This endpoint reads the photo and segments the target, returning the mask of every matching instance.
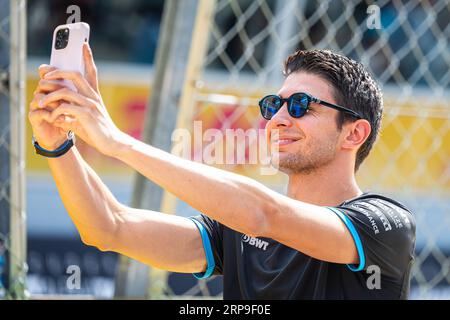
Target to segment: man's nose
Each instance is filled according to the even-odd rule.
[[[289,115],[286,102],[283,103],[283,104],[276,114],[271,118],[270,122],[272,122],[271,125],[273,127],[278,127],[283,126],[290,127],[292,124],[292,117]]]

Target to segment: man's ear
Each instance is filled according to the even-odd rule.
[[[357,149],[366,141],[369,136],[371,132],[371,125],[367,120],[363,119],[358,120],[350,123],[344,124],[344,130],[343,130],[346,134],[341,148],[348,149]]]

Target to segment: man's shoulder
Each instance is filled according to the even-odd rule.
[[[411,210],[405,205],[399,201],[382,194],[371,192],[366,192],[357,197],[344,201],[338,208],[351,211],[354,213],[368,214],[383,215],[394,217],[398,214],[409,226],[415,226],[415,218]]]
[[[371,204],[377,206],[382,206],[397,207],[402,209],[412,214],[412,211],[408,207],[401,202],[388,196],[377,193],[371,192],[364,192],[363,194],[357,197],[344,201],[339,207],[354,206],[358,206],[366,204]]]

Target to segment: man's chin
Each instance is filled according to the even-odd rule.
[[[292,164],[289,160],[289,154],[278,153],[277,154],[272,156],[271,159],[271,165],[278,170],[284,173],[288,173],[292,172],[291,168]]]
[[[301,160],[297,157],[296,157],[291,154],[285,154],[281,153],[271,157],[271,165],[278,170],[286,174],[296,174],[300,173],[309,174],[314,171],[315,167],[313,166],[306,166],[302,165]]]

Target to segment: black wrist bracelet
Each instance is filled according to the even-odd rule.
[[[34,148],[35,146],[36,154],[38,154],[46,157],[53,158],[59,157],[63,155],[74,145],[75,141],[75,136],[72,131],[69,131],[67,135],[67,140],[55,150],[48,150],[41,147],[35,139],[34,135],[33,134],[32,141]]]

